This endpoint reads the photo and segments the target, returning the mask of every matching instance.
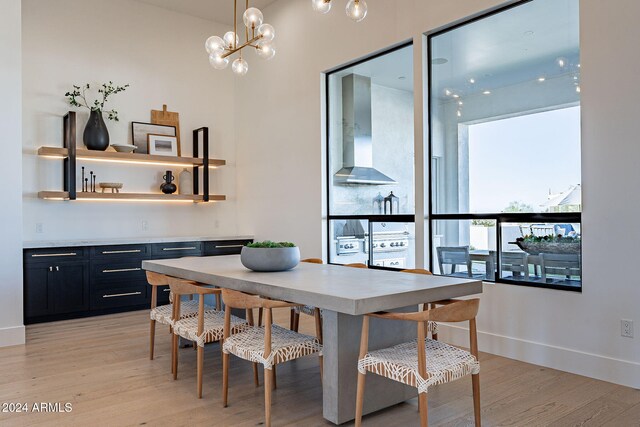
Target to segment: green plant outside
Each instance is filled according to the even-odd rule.
[[[268,241],[256,242],[247,244],[246,247],[253,248],[286,248],[295,247],[297,246],[293,243],[289,242],[276,242],[270,241],[266,240]]]

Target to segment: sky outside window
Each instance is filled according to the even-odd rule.
[[[513,202],[531,206],[533,212],[545,211],[541,205],[545,203],[549,193],[560,193],[581,182],[580,147],[580,106],[562,109],[469,125],[469,207],[471,213],[493,213],[502,212]]]

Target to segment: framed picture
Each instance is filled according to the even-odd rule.
[[[149,153],[149,142],[148,135],[160,135],[176,137],[176,127],[174,126],[159,125],[155,124],[138,122],[132,122],[132,137],[133,145],[137,146],[135,152],[145,154]],[[180,148],[178,143],[177,145],[177,152],[176,156],[180,156]]]
[[[171,156],[179,156],[178,142],[176,136],[160,135],[148,134],[148,153],[152,155]]]

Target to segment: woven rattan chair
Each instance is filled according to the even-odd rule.
[[[274,381],[274,371],[277,364],[292,360],[312,354],[319,354],[322,374],[322,346],[316,338],[298,333],[272,324],[272,308],[289,308],[296,305],[288,302],[265,299],[261,297],[223,288],[222,293],[225,304],[224,342],[223,347],[223,403],[226,408],[228,401],[228,382],[229,358],[231,354],[254,363],[260,363],[264,366],[265,412],[265,426],[271,426],[271,398]],[[231,308],[250,310],[261,307],[265,310],[265,326],[253,326],[240,330],[234,330],[232,321]]]
[[[204,351],[204,344],[223,340],[225,319],[223,311],[213,310],[205,310],[204,296],[212,294],[219,296],[221,289],[203,286],[190,281],[169,277],[169,285],[175,300],[173,307],[173,329],[174,333],[172,342],[173,378],[177,380],[178,370],[178,341],[180,337],[193,341],[197,346],[197,392],[198,398],[202,398],[202,386]],[[182,303],[180,297],[184,295],[193,295],[198,294],[198,305],[197,316],[185,317],[181,316]],[[231,315],[230,322],[231,328],[236,331],[244,328],[249,325],[242,319]]]
[[[427,330],[431,335],[432,339],[437,340],[438,338],[438,326],[437,322],[429,321],[427,324]],[[402,272],[407,273],[427,275],[433,275],[429,270],[423,269],[406,269],[401,271]],[[430,308],[435,308],[435,304],[425,303],[423,305],[423,310],[426,310]]]
[[[308,305],[299,307],[295,307],[291,309],[290,318],[290,329],[294,331],[298,332],[300,315],[301,313],[307,315],[316,317],[316,310],[320,311],[318,308]],[[323,260],[318,258],[310,258],[301,260],[301,262],[317,264],[323,264]],[[316,330],[317,336],[322,344],[322,329],[321,322],[316,322]]]
[[[165,305],[157,306],[158,287],[169,285],[169,276],[147,271],[146,276],[152,291],[151,298],[150,321],[150,359],[154,360],[155,335],[156,323],[158,323],[169,326],[171,333],[173,325],[173,303]],[[198,315],[198,301],[189,300],[181,302],[181,318],[193,317]],[[211,310],[214,308],[205,304],[205,310]],[[219,304],[219,298],[216,303]],[[173,362],[171,365],[173,370]],[[171,295],[171,300],[174,298]]]
[[[358,363],[358,376],[355,426],[361,426],[366,373],[371,372],[416,388],[419,394],[420,425],[424,427],[428,425],[428,414],[427,391],[430,386],[453,381],[468,375],[472,375],[475,424],[481,426],[480,411],[479,366],[476,326],[476,317],[479,305],[479,298],[469,300],[451,300],[438,302],[441,307],[413,313],[395,313],[383,312],[368,314],[363,317],[360,352]],[[371,317],[394,320],[412,321],[417,322],[417,340],[370,352],[368,350],[369,321]],[[470,352],[435,340],[426,338],[425,325],[427,321],[455,322],[469,321],[470,341]]]

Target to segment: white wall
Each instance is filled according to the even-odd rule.
[[[23,0],[24,158],[24,240],[48,241],[58,239],[226,235],[236,234],[236,201],[234,123],[234,78],[231,73],[217,72],[210,67],[203,43],[211,34],[222,34],[228,30],[225,26],[130,0]],[[37,200],[37,192],[43,190],[62,190],[62,161],[35,157],[38,146],[62,146],[62,117],[70,108],[63,95],[74,84],[109,82],[132,85],[126,92],[114,96],[110,105],[120,111],[120,122],[107,122],[112,143],[126,143],[131,140],[130,121],[150,122],[150,109],[161,109],[163,104],[180,113],[183,156],[192,154],[191,130],[203,126],[210,126],[212,157],[226,159],[229,165],[212,172],[211,193],[227,194],[227,202],[202,204],[66,202]],[[157,192],[165,169],[161,166],[127,166],[109,163],[84,162],[88,172],[94,170],[98,181],[122,181],[126,192]],[[82,146],[82,134],[89,111],[78,110],[78,146]],[[35,233],[38,222],[43,225],[43,233]],[[148,221],[148,231],[142,231],[142,221]],[[182,169],[171,167],[176,174]]]
[[[640,339],[621,338],[620,319],[640,319],[640,289],[636,264],[639,233],[635,213],[640,206],[637,191],[640,174],[635,164],[640,155],[635,121],[636,103],[640,96],[640,88],[635,82],[640,70],[640,57],[634,54],[640,30],[635,21],[640,12],[640,2],[623,0],[614,3],[601,0],[581,0],[581,9],[583,148],[583,294],[496,284],[485,286],[479,319],[481,350],[640,388]],[[264,10],[265,20],[276,27],[279,54],[268,64],[250,56],[250,72],[237,87],[238,100],[237,109],[239,228],[241,232],[252,232],[258,237],[298,241],[305,256],[322,256],[323,183],[322,72],[336,66],[410,37],[418,41],[418,49],[422,48],[421,34],[499,4],[495,1],[462,0],[455,2],[404,0],[369,2],[369,17],[357,26],[346,18],[338,6],[327,16],[314,15],[308,2],[281,0]],[[443,334],[455,342],[463,342],[460,329],[451,329]],[[422,75],[421,64],[415,64],[414,75]],[[417,130],[427,125],[416,120]]]
[[[0,211],[0,236],[2,244],[0,246],[0,347],[24,343],[25,338],[22,313],[22,230],[21,226],[22,208],[21,177],[22,179],[21,148],[21,83],[21,17],[20,0],[0,0],[0,55],[1,59],[0,64],[0,111],[0,144],[3,154],[0,158],[0,169],[4,175],[3,207]]]

